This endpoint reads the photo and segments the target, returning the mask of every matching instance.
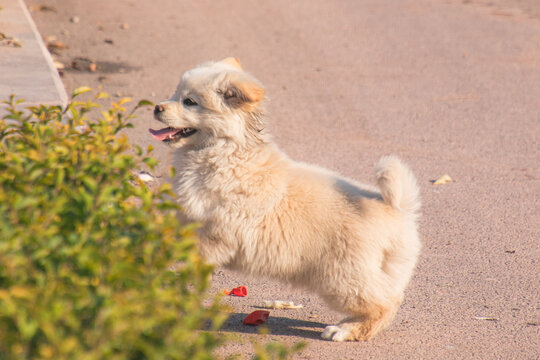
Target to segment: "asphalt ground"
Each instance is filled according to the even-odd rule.
[[[69,93],[78,86],[102,87],[116,98],[163,100],[173,93],[181,74],[201,62],[235,56],[267,86],[269,127],[280,147],[295,159],[319,164],[365,182],[373,181],[373,166],[383,154],[396,154],[410,164],[420,181],[423,209],[420,226],[423,249],[416,272],[406,292],[405,301],[391,327],[369,342],[333,343],[319,339],[324,325],[341,320],[341,314],[330,311],[318,296],[265,279],[256,279],[218,268],[213,279],[212,293],[246,284],[249,294],[244,298],[224,298],[235,309],[222,331],[238,338],[241,342],[228,345],[219,354],[252,354],[250,337],[261,341],[308,342],[298,359],[538,359],[540,354],[540,2],[535,0],[453,1],[418,0],[388,1],[276,1],[268,2],[232,1],[128,0],[106,1],[28,0],[29,6],[43,38],[53,36],[67,47],[56,50],[55,59],[65,65],[62,80]],[[305,305],[301,310],[272,310],[268,324],[269,335],[260,335],[257,329],[241,325],[242,318],[266,300],[289,300]],[[155,175],[165,175],[170,150],[152,140],[146,128],[156,126],[149,109],[139,113],[129,137],[140,146],[152,144],[163,163]],[[447,173],[454,181],[434,186],[433,181]],[[83,67],[90,62],[96,64],[95,71]]]

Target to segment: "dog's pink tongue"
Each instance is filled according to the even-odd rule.
[[[170,128],[172,127],[169,127],[158,130],[148,129],[151,135],[157,140],[161,141],[171,137],[179,131],[178,129]]]

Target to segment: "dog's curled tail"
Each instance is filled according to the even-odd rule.
[[[408,166],[403,163],[400,159],[395,156],[384,156],[379,161],[376,167],[376,175],[377,183],[382,195],[383,201],[394,208],[400,210],[410,216],[416,217],[418,215],[421,205],[419,197],[419,189],[416,178]]]

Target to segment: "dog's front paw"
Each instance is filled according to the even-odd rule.
[[[351,331],[345,328],[338,326],[331,325],[326,327],[320,336],[324,339],[338,342],[349,341],[354,341],[355,337]]]

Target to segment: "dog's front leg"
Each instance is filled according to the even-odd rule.
[[[230,263],[232,258],[231,251],[226,248],[222,243],[221,247],[217,241],[210,240],[206,237],[199,236],[199,241],[197,245],[200,255],[205,263],[212,265],[215,267],[221,267]],[[178,261],[171,265],[167,268],[171,271],[181,271],[184,267],[184,261]]]
[[[235,249],[231,246],[225,242],[213,236],[203,235],[205,234],[199,234],[199,240],[198,244],[199,252],[204,261],[216,267],[219,267],[227,265],[231,262],[234,257],[235,253]]]

